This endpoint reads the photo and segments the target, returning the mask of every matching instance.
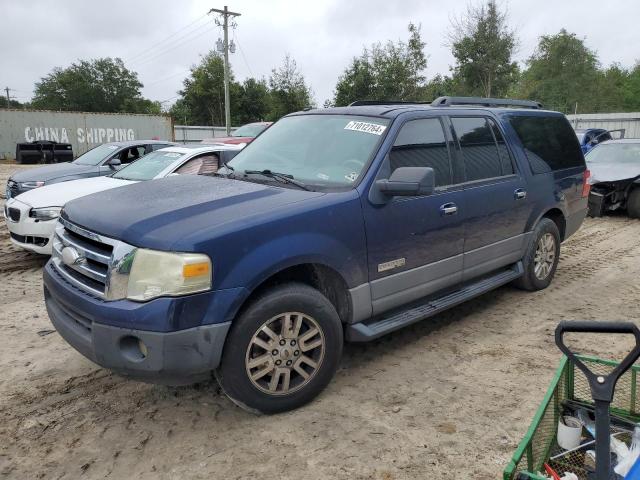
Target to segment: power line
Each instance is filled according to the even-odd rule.
[[[135,55],[134,55],[126,60],[125,63],[128,63],[142,56],[151,50],[157,48],[164,43],[169,40],[176,36],[177,34],[190,27],[201,20],[207,16],[207,14],[205,14],[188,24],[182,27],[160,41],[155,43],[151,46]]]
[[[235,28],[233,30],[233,36],[236,44],[237,44],[244,62],[251,75],[251,76],[255,78],[255,76],[247,60],[243,50],[239,42],[239,40],[237,36]]]
[[[167,49],[155,53],[151,56],[134,65],[138,67],[142,66],[154,61],[167,53],[176,49],[216,29],[214,28],[210,28],[190,38],[184,39],[185,40],[174,45]],[[194,33],[202,27],[199,28],[190,33]]]
[[[144,85],[146,87],[145,88],[158,84],[175,77],[179,75],[182,75],[190,71],[190,69],[186,69],[186,70],[181,71],[165,77]]]

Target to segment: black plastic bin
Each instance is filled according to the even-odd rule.
[[[68,162],[73,160],[73,154],[72,145],[68,143],[62,143],[41,140],[33,142],[16,144],[16,161],[21,164],[46,163],[55,163]]]

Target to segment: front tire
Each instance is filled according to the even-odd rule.
[[[550,218],[542,218],[534,230],[525,255],[522,260],[524,268],[524,275],[514,282],[514,285],[519,288],[530,291],[540,290],[548,287],[554,276],[560,256],[560,235],[557,225]]]
[[[636,219],[640,218],[640,187],[637,187],[629,192],[627,200],[627,213],[630,218],[636,218]]]
[[[343,329],[335,308],[327,298],[318,291],[304,284],[290,283],[270,289],[256,298],[234,323],[226,341],[221,364],[215,374],[226,396],[245,409],[266,413],[277,413],[297,408],[313,400],[329,383],[339,365],[343,343]]]

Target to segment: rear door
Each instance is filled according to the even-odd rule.
[[[465,174],[464,195],[466,218],[464,250],[464,267],[463,280],[469,280],[515,262],[521,258],[526,242],[525,230],[531,209],[525,178],[518,170],[511,152],[504,139],[504,135],[496,120],[489,116],[471,115],[469,116],[451,116],[450,120],[456,137],[456,152],[462,162]]]
[[[363,203],[368,250],[370,281],[374,315],[425,296],[461,281],[465,214],[461,207],[462,193],[450,155],[450,137],[446,136],[441,117],[413,119],[406,121],[400,130],[380,172],[386,179],[395,168],[420,166],[433,168],[435,172],[436,190],[431,196],[395,197],[383,205],[374,205],[364,198]]]

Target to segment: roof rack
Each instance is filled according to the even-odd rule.
[[[542,103],[529,100],[503,99],[476,97],[464,97],[442,96],[431,102],[431,106],[436,107],[441,107],[457,105],[467,105],[493,107],[516,107],[538,109],[543,109]]]
[[[359,101],[355,101],[349,104],[349,106],[370,106],[383,105],[381,106],[388,105],[402,105],[423,104],[430,104],[433,102],[415,101],[396,101],[392,100],[388,101],[380,100],[361,100]]]

